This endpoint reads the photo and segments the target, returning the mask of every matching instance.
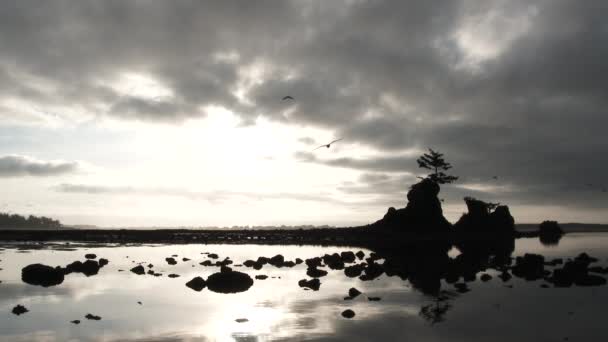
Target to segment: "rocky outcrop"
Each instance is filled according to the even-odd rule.
[[[468,212],[462,215],[454,226],[456,232],[463,233],[490,233],[512,235],[515,231],[514,219],[511,215],[508,206],[489,203],[469,197],[464,199],[467,206]]]
[[[428,179],[425,179],[420,182],[412,186],[407,195],[408,202],[406,207],[401,209],[396,209],[391,207],[383,218],[371,225],[374,228],[392,232],[418,232],[422,233],[429,232],[446,232],[450,230],[451,224],[444,218],[442,210],[441,203],[438,196],[440,189],[438,184]]]
[[[22,269],[22,281],[28,284],[32,285],[36,285],[46,287],[55,286],[61,284],[64,280],[64,270],[60,267],[53,268],[53,267],[41,264],[32,264],[27,266]]]

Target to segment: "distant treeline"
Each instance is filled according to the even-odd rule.
[[[62,224],[57,220],[52,219],[44,216],[40,217],[29,215],[31,216],[26,217],[16,214],[0,213],[0,228],[33,228],[31,229],[40,228],[61,228]]]

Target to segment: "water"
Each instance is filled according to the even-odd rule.
[[[220,270],[216,267],[203,267],[198,263],[208,259],[202,252],[218,253],[220,260],[228,256],[236,264],[262,256],[284,255],[286,260],[302,259],[354,249],[339,247],[232,245],[117,246],[72,246],[67,251],[64,244],[46,246],[42,249],[30,249],[17,245],[3,244],[0,255],[0,341],[288,341],[310,340],[337,341],[561,341],[606,341],[608,336],[607,320],[608,287],[541,288],[542,280],[529,282],[516,278],[504,283],[496,277],[496,270],[487,270],[494,278],[488,282],[474,281],[469,283],[470,292],[460,294],[443,279],[440,293],[424,293],[406,280],[384,275],[370,282],[346,277],[342,271],[329,270],[329,275],[321,278],[320,291],[306,291],[298,286],[298,280],[306,278],[306,264],[284,269],[266,265],[259,271],[243,267],[233,269],[252,275],[265,274],[270,278],[256,281],[248,291],[235,294],[214,293],[207,288],[198,293],[183,285],[195,276],[207,277]],[[576,233],[565,236],[557,246],[544,246],[535,239],[518,239],[512,256],[531,252],[542,254],[548,259],[574,257],[583,251],[600,259],[599,265],[608,266],[608,233]],[[96,276],[70,273],[60,285],[47,288],[25,284],[21,279],[21,268],[37,262],[53,266],[64,266],[76,260],[84,261],[85,253],[94,253],[111,261]],[[153,263],[155,272],[162,272],[164,276],[136,275],[128,271],[138,263]],[[353,300],[343,300],[352,286],[364,293]],[[17,317],[10,310],[19,303],[30,311]],[[352,309],[357,314],[352,320],[340,316],[344,309]],[[171,266],[164,260],[172,255],[177,255],[178,265]],[[85,320],[86,313],[102,316],[100,321]],[[381,301],[367,301],[368,295],[381,297]],[[451,249],[448,256],[455,258],[460,251]],[[180,274],[179,278],[167,278],[170,273]],[[69,322],[77,319],[81,321],[78,326]],[[183,256],[193,260],[182,263]],[[249,321],[240,323],[235,320],[243,318]]]

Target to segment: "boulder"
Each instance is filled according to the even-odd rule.
[[[382,219],[372,224],[373,228],[385,231],[401,233],[401,232],[438,233],[448,232],[452,226],[443,215],[441,204],[438,196],[440,189],[439,185],[435,182],[429,179],[424,179],[411,187],[407,195],[408,202],[405,208],[397,209],[391,207]]]
[[[320,280],[316,278],[314,278],[309,280],[303,279],[298,282],[298,285],[303,288],[307,288],[312,290],[314,291],[318,291],[320,287]]]
[[[18,316],[25,313],[29,312],[29,310],[22,305],[17,305],[12,309],[12,313]]]
[[[199,292],[206,287],[206,281],[202,278],[197,276],[189,281],[185,285],[195,291]]]
[[[131,272],[136,274],[139,275],[144,275],[146,272],[143,266],[139,265],[130,270]]]
[[[207,280],[207,285],[208,289],[214,292],[223,293],[237,293],[247,291],[253,284],[253,279],[247,274],[236,271],[229,271],[227,272],[223,272],[215,273],[209,276]]]
[[[46,287],[55,286],[61,284],[64,280],[64,270],[59,267],[53,268],[53,267],[41,264],[32,264],[27,266],[22,269],[22,281],[28,284],[32,285],[36,285]]]
[[[350,298],[355,298],[361,294],[361,292],[360,291],[353,287],[354,288],[350,288],[348,293]]]

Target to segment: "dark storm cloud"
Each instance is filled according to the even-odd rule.
[[[605,19],[608,14],[606,1],[537,0],[533,1],[470,0],[440,1],[275,1],[237,2],[174,1],[166,2],[110,1],[8,1],[0,10],[0,97],[18,98],[39,104],[70,104],[100,114],[131,119],[174,121],[205,115],[201,109],[212,104],[233,110],[248,124],[260,115],[289,124],[310,125],[331,130],[338,136],[379,151],[378,156],[321,158],[299,153],[302,161],[376,172],[417,172],[415,158],[401,155],[403,151],[431,147],[443,151],[463,183],[492,184],[492,175],[499,175],[499,184],[511,188],[512,199],[522,203],[559,204],[568,201],[580,206],[596,206],[602,191],[590,196],[583,183],[602,184],[608,171],[608,141],[605,137],[608,105],[608,29]],[[118,93],[106,84],[126,71],[148,75],[169,89],[176,96],[152,100]],[[260,76],[253,80],[246,79],[247,68],[256,65]],[[111,106],[105,113],[95,109],[100,102]],[[244,89],[245,102],[235,95],[240,86]],[[280,101],[285,94],[293,96],[295,101]]]
[[[52,161],[43,161],[24,156],[16,155],[0,156],[0,177],[36,176],[54,176],[76,172],[79,168],[79,164],[76,162]]]

